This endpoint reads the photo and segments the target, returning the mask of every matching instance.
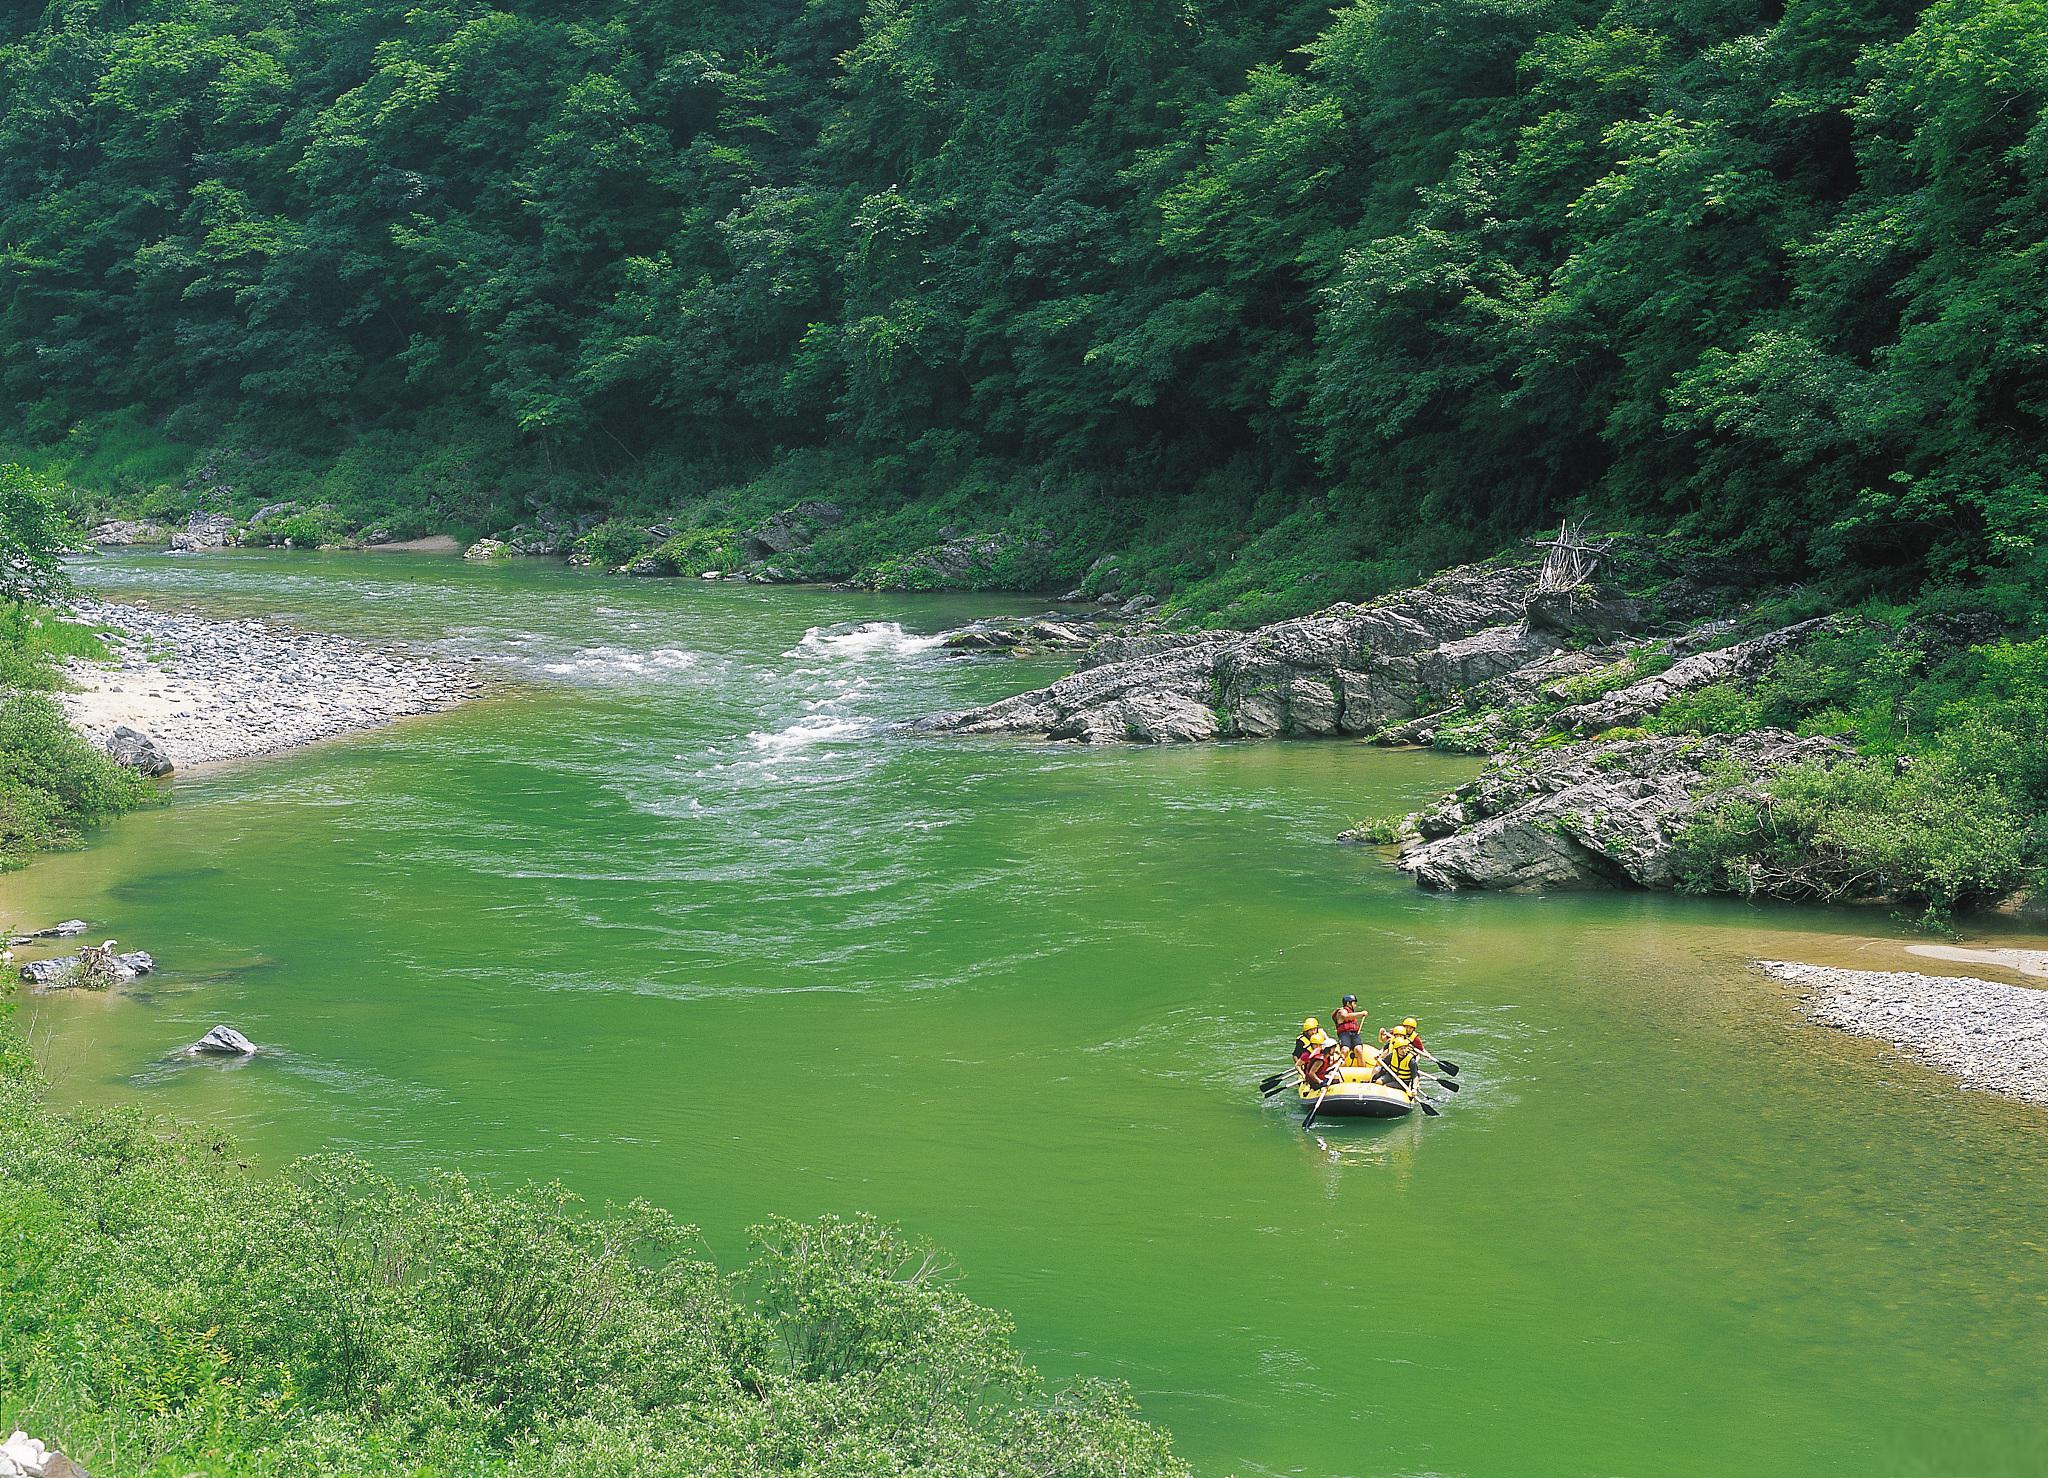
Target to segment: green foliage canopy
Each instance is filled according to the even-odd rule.
[[[1123,530],[1222,508],[1209,529],[1294,527],[1315,550],[1315,593],[1358,593],[1392,549],[1423,565],[1482,551],[1575,505],[1616,523],[1681,528],[1774,570],[1853,569],[1890,581],[2040,576],[2044,499],[2044,32],[2033,0],[1795,0],[1782,7],[1557,0],[1254,0],[1234,7],[911,0],[594,0],[285,0],[64,0],[0,33],[0,380],[10,433],[34,440],[130,407],[200,444],[241,436],[302,447],[405,446],[455,480],[489,476],[442,449],[496,438],[593,512],[664,454],[746,473],[814,448],[853,448],[909,503],[967,485],[1084,488]],[[1161,551],[1152,577],[1257,600],[1231,573],[1241,541],[1211,537],[1195,559]]]

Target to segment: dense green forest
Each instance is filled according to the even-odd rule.
[[[880,0],[57,0],[0,22],[0,355],[7,437],[31,458],[133,504],[178,513],[211,497],[318,497],[356,524],[484,532],[532,516],[670,513],[707,525],[824,494],[859,514],[838,544],[848,563],[911,550],[950,528],[1006,532],[1031,552],[985,575],[1067,581],[1107,549],[1124,553],[1122,582],[1237,621],[1297,610],[1482,551],[1573,508],[1609,525],[1668,530],[1770,572],[1826,571],[1876,587],[2038,579],[2042,527],[2047,29],[2033,0],[1806,0],[1761,8],[1703,0],[1373,0],[1355,4]]]

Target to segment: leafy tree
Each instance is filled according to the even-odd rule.
[[[60,510],[60,491],[18,464],[0,465],[0,596],[10,607],[16,641],[20,639],[26,607],[48,604],[60,598],[69,588],[61,558],[71,539],[69,521]]]

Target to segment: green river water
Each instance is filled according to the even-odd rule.
[[[1922,969],[1881,915],[1765,909],[1636,895],[1433,897],[1334,833],[1356,817],[1422,801],[1467,775],[1469,762],[1337,742],[1107,750],[888,735],[883,721],[1019,691],[1063,670],[1037,662],[950,660],[917,637],[1021,602],[604,579],[533,562],[483,569],[442,557],[255,554],[204,559],[119,556],[88,572],[98,590],[485,655],[519,680],[500,696],[354,740],[183,778],[171,804],[0,883],[0,918],[36,925],[76,913],[162,962],[142,991],[34,998],[23,1015],[65,1101],[130,1102],[227,1125],[260,1162],[348,1148],[399,1174],[447,1164],[496,1181],[557,1178],[595,1201],[645,1195],[694,1222],[729,1261],[762,1216],[875,1210],[946,1246],[973,1297],[1008,1310],[1041,1369],[1125,1379],[1201,1474],[2030,1474],[2048,1472],[2048,1114],[1970,1093],[1876,1045],[1802,1024],[1789,993],[1746,968],[1758,956]],[[1315,1127],[1252,1088],[1284,1062],[1296,1025],[1353,989],[1380,1023],[1413,1011],[1468,1085],[1434,1120]],[[282,1051],[240,1069],[163,1066],[160,1055],[223,1021]],[[838,639],[818,630],[848,620],[896,624]]]

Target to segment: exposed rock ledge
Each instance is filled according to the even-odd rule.
[[[1759,969],[1806,992],[1801,1008],[1815,1021],[1857,1034],[1886,1041],[1921,1062],[1957,1077],[1964,1087],[2048,1106],[2048,991],[1963,977],[1938,977],[1906,972],[1861,971],[1778,961],[1758,961]]]
[[[935,732],[1035,734],[1080,742],[1187,742],[1221,738],[1369,734],[1560,650],[1563,639],[1526,621],[1537,572],[1532,565],[1495,562],[1451,570],[1413,589],[1369,605],[1344,605],[1249,632],[1163,634],[1103,640],[1081,670],[1047,688],[966,712],[934,715],[912,726]]]
[[[1676,884],[1676,837],[1710,795],[1728,794],[1710,775],[1733,761],[1753,783],[1787,766],[1807,760],[1836,758],[1848,751],[1837,740],[1804,739],[1780,730],[1762,730],[1738,736],[1666,737],[1605,743],[1585,742],[1512,754],[1489,765],[1478,778],[1408,820],[1415,836],[1398,861],[1422,886],[1438,889],[1515,889],[1619,884],[1658,888]]]
[[[105,633],[115,658],[110,664],[70,659],[66,676],[81,690],[58,695],[74,726],[125,761],[157,773],[159,759],[178,766],[263,755],[454,705],[480,692],[486,683],[472,663],[441,660],[396,647],[367,645],[343,636],[292,631],[257,619],[223,620],[134,606],[83,602],[78,615]]]

